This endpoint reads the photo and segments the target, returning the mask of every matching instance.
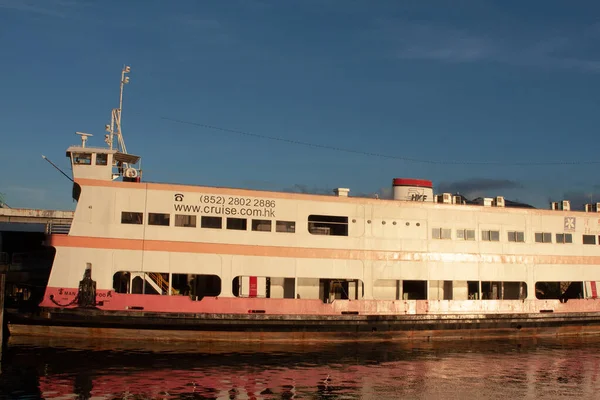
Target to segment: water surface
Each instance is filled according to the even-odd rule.
[[[3,357],[0,378],[0,399],[286,399],[290,398],[303,399],[510,399],[565,398],[596,399],[600,390],[600,338],[584,338],[552,340],[427,342],[276,345],[272,344],[220,345],[203,345],[194,343],[83,341],[12,337]]]

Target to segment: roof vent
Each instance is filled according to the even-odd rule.
[[[464,204],[467,203],[463,200],[462,196],[458,195],[454,195],[453,197],[452,195],[452,203],[455,204]]]
[[[452,195],[449,193],[442,193],[444,194],[440,194],[436,195],[436,202],[438,203],[451,204],[452,202]]]
[[[332,191],[338,196],[341,197],[348,197],[348,196],[350,189],[348,188],[337,188]]]
[[[590,204],[585,204],[585,211],[588,212],[600,212],[600,203],[594,203]]]
[[[551,202],[551,209],[554,210],[570,211],[570,201],[568,200],[563,200],[559,202]]]
[[[503,196],[498,196],[494,199],[493,204],[496,207],[505,207],[505,200]]]

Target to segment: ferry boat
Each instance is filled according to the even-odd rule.
[[[12,335],[105,336],[115,338],[163,338],[210,341],[233,340],[388,340],[412,338],[454,338],[526,335],[600,334],[600,302],[597,297],[600,271],[600,203],[586,205],[586,211],[572,211],[568,200],[553,203],[546,211],[509,202],[500,196],[472,201],[450,193],[434,194],[432,180],[399,177],[392,180],[393,199],[351,197],[348,188],[336,188],[331,195],[322,195],[159,183],[143,180],[140,157],[127,152],[121,130],[122,95],[129,67],[121,73],[121,100],[107,126],[106,147],[89,147],[89,134],[80,133],[81,144],[67,148],[73,176],[73,199],[78,201],[69,233],[49,234],[47,242],[56,252],[45,293],[36,313],[6,312]]]

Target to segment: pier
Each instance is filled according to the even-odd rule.
[[[74,211],[67,211],[36,209],[8,208],[0,208],[0,344],[4,345],[6,338],[4,315],[4,307],[14,299],[37,301],[37,288],[45,285],[53,257],[53,249],[45,246],[46,235],[55,233],[68,234],[74,214]]]

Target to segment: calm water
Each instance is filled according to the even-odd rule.
[[[389,399],[400,398],[423,399],[544,399],[565,398],[596,399],[600,396],[600,338],[558,340],[493,341],[418,343],[337,344],[325,345],[291,345],[202,346],[195,344],[77,341],[65,341],[12,338],[2,360],[0,379],[0,399],[36,398],[57,399],[276,399]]]

